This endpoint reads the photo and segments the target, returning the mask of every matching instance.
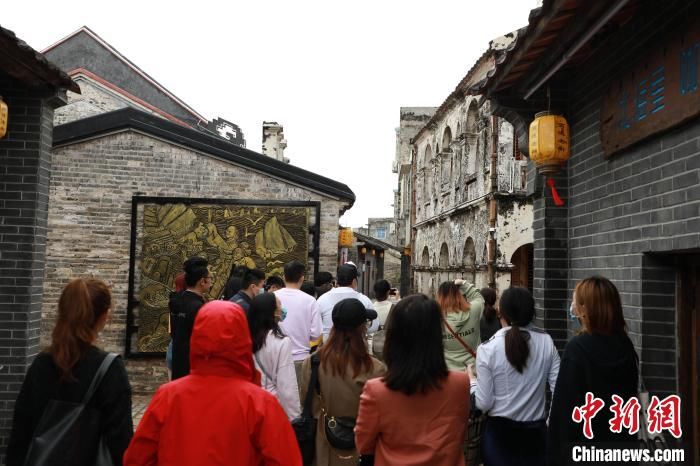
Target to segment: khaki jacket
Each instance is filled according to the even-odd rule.
[[[384,364],[372,356],[373,368],[369,373],[360,374],[356,377],[352,377],[352,369],[347,369],[345,377],[338,377],[324,371],[322,363],[319,367],[319,380],[325,408],[330,415],[338,417],[357,417],[360,397],[366,381],[370,379],[383,376],[385,372]],[[312,407],[313,416],[318,419],[316,439],[316,466],[331,466],[356,465],[358,461],[357,451],[346,451],[333,449],[326,440],[323,420],[321,416],[320,402],[319,397],[315,395]],[[301,404],[305,400],[311,375],[311,360],[309,355],[304,361],[302,366],[301,389]]]

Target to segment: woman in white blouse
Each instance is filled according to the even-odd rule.
[[[255,365],[262,375],[262,387],[277,397],[287,416],[291,420],[300,415],[300,402],[296,374],[292,357],[291,339],[284,335],[278,324],[283,318],[283,312],[280,301],[273,293],[265,293],[256,296],[251,303],[248,313],[248,322],[253,343],[253,349]]]
[[[499,309],[502,328],[490,339],[479,346],[476,361],[476,374],[472,365],[467,369],[470,373],[471,391],[475,396],[476,408],[486,412],[488,416],[482,438],[482,452],[485,466],[518,465],[544,465],[546,436],[545,389],[547,382],[553,392],[559,369],[560,359],[551,337],[542,330],[531,325],[535,313],[533,297],[526,288],[511,287],[502,294]]]

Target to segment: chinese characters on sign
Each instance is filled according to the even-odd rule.
[[[682,433],[680,418],[681,401],[679,395],[671,395],[661,400],[656,396],[652,396],[646,413],[646,417],[649,433],[660,433],[665,430],[676,438],[680,438]],[[611,432],[621,433],[623,428],[631,435],[636,434],[640,428],[639,418],[641,407],[639,400],[635,397],[630,398],[627,402],[617,395],[612,395],[613,404],[609,407],[613,415],[609,422]],[[584,405],[575,407],[572,412],[572,420],[577,423],[583,423],[583,434],[588,439],[593,439],[592,420],[605,407],[605,402],[601,399],[594,396],[592,392],[587,392]]]
[[[695,19],[679,30],[675,30],[663,43],[659,43],[655,53],[641,57],[634,66],[613,80],[603,102],[601,112],[601,142],[606,155],[611,155],[653,134],[673,127],[700,113],[700,92],[698,92],[698,82],[700,46],[700,19]]]

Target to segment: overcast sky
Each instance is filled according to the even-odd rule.
[[[373,1],[207,1],[181,2],[146,0],[48,2],[44,1],[4,2],[0,25],[11,30],[37,50],[41,50],[84,25],[88,27],[206,118],[222,117],[241,125],[249,149],[261,151],[261,121],[270,120],[282,123],[288,144],[285,154],[293,164],[347,184],[358,196],[354,206],[340,221],[345,226],[363,226],[369,217],[393,216],[393,194],[397,178],[390,170],[395,153],[395,134],[401,106],[440,106],[493,38],[526,25],[529,10],[537,6],[537,0]]]

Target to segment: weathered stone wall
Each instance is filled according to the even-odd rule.
[[[131,223],[132,196],[136,194],[147,196],[236,199],[255,201],[267,200],[322,201],[319,270],[335,270],[337,263],[337,235],[339,212],[343,206],[343,202],[236,165],[131,131],[127,131],[80,143],[54,149],[48,220],[49,229],[42,315],[42,336],[46,339],[53,323],[56,304],[62,287],[73,277],[94,276],[105,280],[111,284],[115,300],[112,317],[101,337],[101,343],[106,350],[124,352],[125,342]],[[152,360],[144,363],[129,361],[130,371],[146,371],[145,375],[154,376]]]
[[[440,282],[457,278],[463,278],[480,286],[487,286],[487,244],[489,236],[488,194],[491,188],[492,126],[489,101],[480,104],[478,97],[468,96],[451,107],[434,125],[421,131],[415,145],[417,149],[416,230],[413,261],[415,290],[433,296]],[[532,204],[524,195],[527,165],[519,159],[514,143],[514,133],[512,125],[502,118],[497,121],[498,140],[497,151],[498,214],[496,225],[496,283],[499,291],[510,286],[511,256],[517,248],[532,241]],[[428,261],[423,260],[426,250]]]

